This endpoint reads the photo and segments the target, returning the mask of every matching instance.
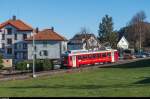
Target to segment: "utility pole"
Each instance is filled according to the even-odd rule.
[[[33,78],[36,78],[35,71],[35,43],[34,32],[33,34]]]
[[[139,22],[140,26],[139,29],[140,27],[139,31],[140,30],[139,32],[140,34],[139,37],[140,35],[139,41],[140,39],[139,43],[140,41],[140,47],[139,45],[140,49],[139,47],[140,51],[140,55],[141,53],[142,46],[141,33],[141,24]]]

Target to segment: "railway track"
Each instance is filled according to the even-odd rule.
[[[79,68],[67,69],[61,69],[48,71],[36,72],[36,76],[39,77],[44,76],[48,76],[58,74],[67,73],[71,73],[84,71],[94,69],[105,67],[108,67],[118,65],[130,63],[142,60],[146,60],[150,59],[150,57],[146,58],[137,59],[127,60],[119,60],[118,62],[109,64],[100,64],[92,66],[84,66]],[[6,75],[1,75],[0,77],[0,81],[16,80],[19,80],[32,78],[32,73],[23,73],[21,74]]]

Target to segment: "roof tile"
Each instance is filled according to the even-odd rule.
[[[56,41],[66,41],[67,39],[61,36],[52,30],[50,29],[45,29],[42,31],[40,31],[34,35],[34,39],[38,41],[39,41],[43,40],[41,41],[45,40]],[[29,41],[33,40],[33,37],[29,37],[29,38],[25,40]]]
[[[33,30],[33,28],[22,21],[20,20],[9,20],[1,24],[0,25],[0,29],[6,26],[7,25],[11,25],[18,29],[19,30],[24,31],[29,30]]]

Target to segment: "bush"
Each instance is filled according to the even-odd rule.
[[[36,60],[35,63],[35,71],[39,72],[37,71],[43,71],[43,64],[42,60]]]
[[[53,66],[52,61],[48,60],[49,59],[45,59],[44,61],[43,59],[43,70],[48,70],[53,69],[52,66]]]
[[[19,70],[24,71],[22,70],[27,70],[28,69],[27,66],[28,62],[26,61],[20,61],[22,62],[18,62],[16,65],[16,69]]]
[[[0,69],[2,69],[4,67],[1,63],[0,65]]]
[[[37,72],[45,70],[49,70],[52,69],[52,61],[51,61],[47,59],[43,60],[35,60],[35,71]],[[32,72],[33,68],[33,61],[20,61],[22,62],[18,62],[16,65],[16,69],[19,70],[23,70],[21,71],[26,70],[28,70],[27,65],[28,63],[29,65],[29,70],[31,70]]]

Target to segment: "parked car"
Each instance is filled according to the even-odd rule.
[[[148,57],[150,57],[150,53],[146,52],[144,52],[142,53]]]
[[[142,53],[136,53],[133,55],[137,58],[146,58],[147,57],[146,54]]]
[[[124,59],[133,59],[137,58],[133,55],[129,54],[124,54],[123,58],[124,56]]]

